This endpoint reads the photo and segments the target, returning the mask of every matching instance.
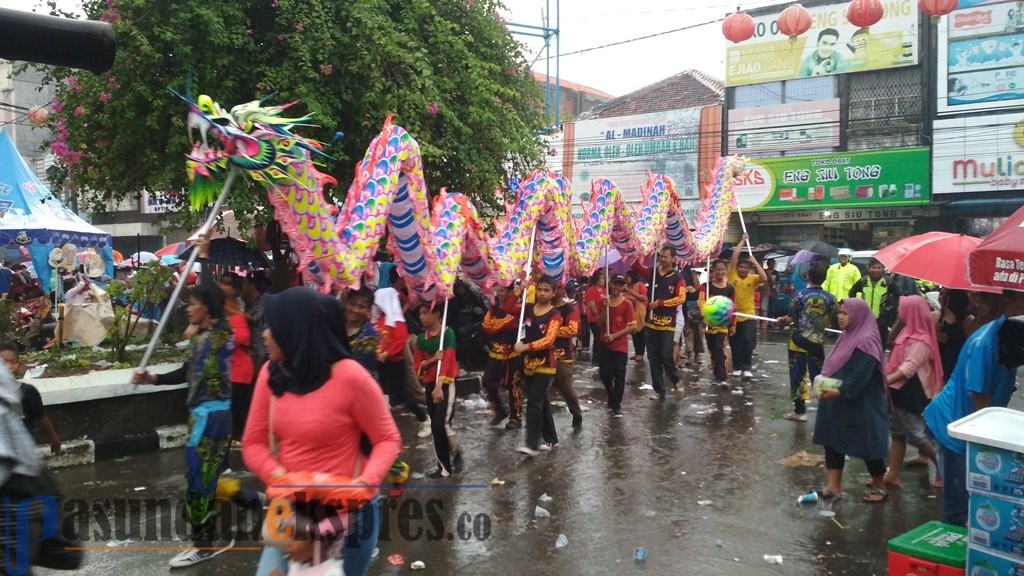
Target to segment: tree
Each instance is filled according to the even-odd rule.
[[[168,91],[168,86],[182,92],[191,70],[194,94],[206,93],[226,107],[271,95],[274,103],[301,100],[302,111],[310,110],[321,127],[300,129],[304,134],[328,142],[340,131],[345,138],[325,151],[337,159],[325,168],[339,180],[340,190],[326,196],[341,201],[353,177],[353,167],[391,112],[421,144],[428,186],[466,192],[482,205],[494,204],[494,189],[506,189],[508,180],[542,164],[541,146],[536,135],[543,124],[539,92],[532,80],[522,52],[498,16],[496,0],[372,0],[358,3],[341,0],[243,0],[236,2],[206,2],[199,0],[86,0],[86,15],[110,22],[118,34],[118,52],[113,71],[99,76],[63,69],[47,70],[58,92],[51,115],[56,138],[50,145],[60,164],[54,176],[96,193],[95,201],[119,200],[142,191],[173,191],[187,188],[184,155],[189,149],[185,105]],[[249,182],[240,183],[229,198],[229,206],[245,223],[269,218],[265,193]],[[180,225],[194,225],[197,217],[188,214],[186,198],[181,198]]]

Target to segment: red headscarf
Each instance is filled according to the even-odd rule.
[[[901,296],[898,309],[898,314],[902,329],[895,341],[886,369],[887,374],[897,370],[904,361],[911,346],[916,342],[924,343],[929,349],[930,374],[918,373],[926,394],[929,398],[933,398],[941,389],[943,372],[935,325],[929,304],[922,296]],[[902,382],[891,386],[897,390],[902,386]]]

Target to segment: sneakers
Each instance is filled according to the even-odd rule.
[[[785,416],[785,419],[790,421],[797,422],[807,422],[807,418],[806,414],[796,414],[795,412]]]
[[[742,373],[740,370],[735,370],[732,372],[732,376],[735,377],[740,377]]]
[[[540,451],[532,449],[527,446],[522,446],[517,448],[517,451],[531,457],[535,457],[540,455]]]
[[[751,371],[747,370],[746,370],[742,372],[742,378],[747,379],[752,379],[755,377],[754,376]]]
[[[728,389],[730,388],[730,384],[725,381],[721,381],[717,383],[717,386],[722,389]]]
[[[235,542],[233,539],[224,547],[215,549],[209,548],[200,549],[194,548],[189,548],[184,550],[172,558],[169,562],[169,568],[185,568],[213,558],[234,546]]]
[[[446,470],[442,466],[438,466],[438,468],[433,472],[429,474],[429,478],[434,479],[438,479],[449,478],[452,474]]]
[[[579,415],[574,415],[572,421],[572,428],[577,429],[581,428],[582,426],[582,416],[581,414]]]
[[[545,443],[547,442],[540,444],[539,449],[541,451],[549,451],[558,446],[558,442],[550,443]]]
[[[418,438],[426,438],[432,435],[431,426],[430,421],[420,422],[419,429],[417,435]]]
[[[620,409],[616,409],[612,410],[612,417],[617,418],[621,418],[623,417],[622,413]]]

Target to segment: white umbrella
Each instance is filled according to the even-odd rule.
[[[619,250],[613,248],[607,251],[606,254],[601,256],[598,261],[598,265],[601,269],[611,265],[616,263],[622,260],[621,254],[617,251]]]

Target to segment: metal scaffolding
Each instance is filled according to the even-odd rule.
[[[543,38],[544,44],[530,64],[531,71],[539,58],[544,57],[545,61],[545,120],[547,124],[548,131],[560,131],[560,97],[561,93],[560,76],[560,0],[544,0],[546,7],[542,17],[543,25],[516,23],[508,23],[509,31],[514,35]],[[554,83],[551,76],[552,61],[554,61]],[[552,27],[552,4],[554,4],[554,24]]]

